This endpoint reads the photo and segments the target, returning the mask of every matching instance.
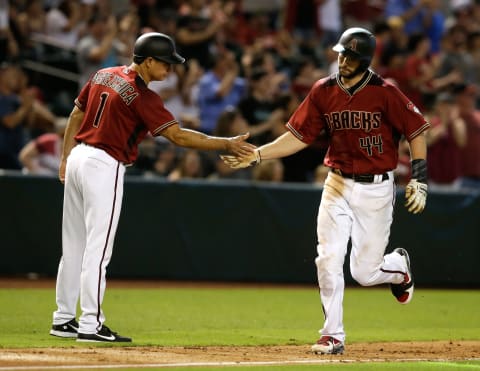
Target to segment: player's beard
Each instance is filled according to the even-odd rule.
[[[350,72],[344,73],[343,74],[341,70],[339,70],[339,74],[341,78],[346,79],[353,79],[355,76],[363,74],[365,71],[366,70],[359,68],[361,67],[357,67],[356,69]]]

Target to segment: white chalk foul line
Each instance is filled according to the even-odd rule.
[[[134,368],[162,368],[183,367],[236,366],[265,366],[305,364],[351,363],[386,362],[424,362],[439,363],[448,362],[452,363],[456,361],[480,361],[480,358],[470,358],[454,360],[450,359],[440,359],[412,358],[399,360],[383,359],[320,359],[302,360],[280,361],[243,361],[197,362],[164,363],[154,364],[114,364],[106,365],[102,364],[92,365],[72,365],[40,366],[23,366],[0,367],[0,371],[40,370],[57,370],[80,369],[111,369]]]

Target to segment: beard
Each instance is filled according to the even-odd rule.
[[[339,73],[340,77],[347,79],[351,79],[358,75],[364,74],[363,73],[367,70],[363,68],[360,66],[354,70],[350,72],[341,72],[341,70],[339,70]]]

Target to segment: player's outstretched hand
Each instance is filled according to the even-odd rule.
[[[249,138],[249,133],[244,134],[235,137],[229,138],[227,146],[227,151],[232,154],[236,156],[247,156],[251,155],[256,148],[256,146],[245,141]]]
[[[254,151],[246,156],[221,155],[220,157],[224,162],[226,164],[233,169],[237,169],[244,168],[258,164],[261,160],[260,156],[260,152],[256,148]]]
[[[405,195],[406,201],[405,206],[407,207],[408,211],[414,214],[421,213],[424,209],[426,204],[427,192],[428,188],[427,184],[420,182],[415,179],[411,179],[407,185],[405,191]]]

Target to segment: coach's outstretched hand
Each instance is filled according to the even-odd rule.
[[[416,179],[411,179],[407,185],[405,191],[406,202],[405,205],[407,207],[408,211],[414,214],[421,213],[424,209],[426,204],[427,192],[428,188],[427,184],[420,182]]]
[[[250,133],[243,134],[228,139],[226,150],[230,153],[236,156],[247,156],[251,155],[256,148],[256,146],[245,141],[250,137]]]
[[[260,152],[256,149],[252,152],[245,156],[220,155],[220,157],[224,162],[226,164],[233,169],[237,169],[244,168],[255,165],[261,162]]]

